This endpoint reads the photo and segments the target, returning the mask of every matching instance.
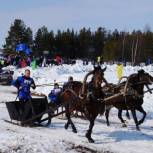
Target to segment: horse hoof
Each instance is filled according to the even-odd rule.
[[[91,138],[87,140],[90,142],[88,143],[94,143],[95,141]]]
[[[128,126],[124,123],[123,125],[122,123],[122,127],[126,127]]]
[[[68,125],[66,125],[63,127],[67,130],[68,129]]]
[[[144,122],[140,121],[139,120],[138,125],[140,125]]]
[[[94,140],[91,138],[92,137],[87,134],[86,135],[87,140],[88,138],[89,143],[94,143]]]
[[[74,131],[73,129],[73,133],[77,133],[77,132],[76,128]]]
[[[126,120],[124,120],[124,123],[128,123],[128,121]]]
[[[137,129],[135,130],[140,131],[140,128],[138,127],[135,128]]]

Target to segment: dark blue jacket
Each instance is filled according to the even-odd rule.
[[[59,89],[55,89],[51,90],[51,91],[48,96],[50,102],[55,103],[57,103],[57,99],[59,94],[61,90],[60,87]]]
[[[18,77],[16,81],[15,79],[14,86],[17,87],[18,91],[18,97],[21,101],[22,100],[26,101],[31,99],[31,95],[30,88],[31,86],[34,90],[36,88],[34,80],[30,77],[28,78],[24,76],[20,76],[22,77]]]

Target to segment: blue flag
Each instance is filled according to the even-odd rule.
[[[25,51],[27,47],[27,45],[23,43],[21,44],[16,45],[16,51],[18,51],[16,52]]]

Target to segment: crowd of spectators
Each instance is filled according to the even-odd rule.
[[[70,64],[75,64],[75,60],[61,58],[60,56],[56,56],[51,58],[47,58],[44,56],[37,57],[35,56],[26,56],[26,57],[19,55],[6,55],[2,57],[1,55],[0,60],[0,68],[12,65],[12,66],[16,66],[18,68],[23,68],[27,66],[32,66],[34,64],[36,66],[42,67],[46,67],[55,65]]]

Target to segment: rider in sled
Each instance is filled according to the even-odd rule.
[[[30,102],[31,100],[31,95],[30,88],[36,89],[34,88],[36,88],[34,80],[30,77],[30,70],[28,69],[26,69],[24,75],[17,78],[18,79],[14,81],[13,84],[18,90],[18,93],[17,98],[19,98],[19,112],[21,116],[22,114],[22,119],[20,120],[26,120],[31,115],[32,111],[31,105],[27,102]]]
[[[71,89],[73,85],[73,77],[71,76],[69,76],[68,80],[65,84],[64,82],[63,88],[63,92],[65,89]]]
[[[59,95],[62,90],[60,89],[62,88],[60,88],[58,83],[56,83],[55,82],[54,87],[51,91],[48,96],[49,101],[51,105],[55,106],[59,104],[60,104]]]

